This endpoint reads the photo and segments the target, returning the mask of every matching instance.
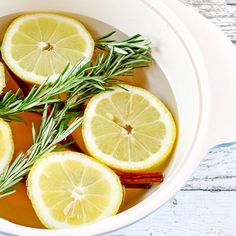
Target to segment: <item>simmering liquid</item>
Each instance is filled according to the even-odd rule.
[[[25,178],[18,186],[16,189],[16,193],[0,199],[0,218],[3,218],[20,225],[37,228],[45,228],[40,222],[36,214],[28,197],[27,193],[26,182]],[[40,124],[41,120],[41,116],[35,113],[26,112],[20,115],[26,122],[11,122],[10,125],[12,129],[13,136],[15,148],[15,151],[13,161],[19,153],[27,150],[31,146],[32,142],[31,126],[33,122],[37,130]],[[125,193],[123,203],[120,209],[120,213],[121,212],[128,209],[142,200],[143,196],[147,194],[148,191],[145,189],[124,189]],[[83,145],[82,135],[81,137],[80,132],[81,128],[76,131],[77,135],[73,135],[80,147]],[[86,152],[86,148],[82,151]],[[165,165],[160,168],[163,169]]]
[[[18,186],[15,193],[6,197],[0,199],[0,218],[3,218],[17,224],[37,228],[45,228],[40,222],[35,212],[27,195],[26,180],[25,178]],[[13,161],[19,153],[27,150],[32,145],[32,124],[33,122],[37,130],[41,121],[41,115],[34,113],[26,112],[20,115],[24,120],[26,122],[9,122],[12,130],[15,148]],[[154,188],[149,190],[143,189],[125,189],[124,200],[119,212],[121,212],[130,208],[141,202],[145,198],[153,192]],[[94,19],[83,16],[79,16],[80,20],[90,31],[94,38],[98,38],[99,35],[103,35],[114,30],[114,28],[109,25],[105,24]],[[151,87],[150,81],[146,80],[146,75],[143,70],[138,70],[133,76],[125,79],[126,83],[146,88]],[[10,22],[15,18],[14,14],[0,19],[0,41],[5,30]],[[15,82],[7,72],[7,85],[3,92],[10,90],[16,91],[19,88]],[[74,131],[74,137],[81,148],[83,152],[87,152],[82,140],[81,129],[80,127],[75,133]],[[169,161],[168,161],[160,166],[157,171],[164,171]],[[151,74],[151,78],[161,78],[163,74]],[[118,35],[122,38],[124,35],[118,31]],[[157,94],[162,94],[162,89],[161,87]],[[73,15],[73,17],[77,17],[77,15]]]
[[[1,199],[0,200],[0,217],[10,221],[17,224],[30,227],[39,228],[44,228],[44,227],[40,222],[35,212],[27,195],[26,185],[24,183],[20,183],[17,188],[17,192]]]
[[[39,228],[42,228],[43,226],[40,222],[35,212],[27,195],[27,192],[25,180],[24,180],[17,185],[16,193],[0,199],[0,217],[21,225]],[[12,130],[14,142],[15,150],[13,160],[17,157],[18,154],[22,152],[27,150],[32,144],[32,136],[31,127],[33,122],[37,130],[41,121],[41,116],[38,114],[26,112],[19,116],[24,119],[25,122],[9,122]],[[13,82],[10,84],[14,84]]]

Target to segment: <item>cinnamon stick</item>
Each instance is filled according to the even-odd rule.
[[[128,173],[120,171],[115,171],[118,176],[122,178],[136,179],[143,178],[163,178],[163,174],[160,172],[140,172]]]
[[[151,189],[149,188],[153,185],[151,184],[123,184],[125,188],[131,188],[146,189]]]
[[[24,96],[26,97],[29,93],[31,89],[31,87],[25,82],[15,75],[12,71],[8,70],[8,71],[12,78],[18,85],[22,91]]]
[[[162,173],[158,172],[147,172],[129,173],[119,171],[115,171],[116,173],[120,178],[121,182],[125,187],[130,188],[150,188],[151,184],[154,183],[158,183],[162,182],[164,178]]]
[[[72,151],[81,152],[82,152],[82,151],[76,142],[71,143],[69,146],[65,147]],[[71,134],[70,135],[69,134],[66,138],[59,143],[62,145],[64,145],[74,140],[74,139]]]
[[[122,183],[122,184],[126,185],[131,184],[146,184],[155,183],[159,183],[163,181],[163,178],[156,178],[152,177],[154,178],[144,178],[134,179],[124,178],[120,178]]]

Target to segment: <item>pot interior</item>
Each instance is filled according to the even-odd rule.
[[[153,185],[151,189],[147,190],[139,189],[129,189],[125,191],[125,198],[120,213],[132,208],[138,207],[139,203],[155,192],[158,193],[161,187],[167,187],[165,183],[170,179],[175,170],[187,160],[187,153],[194,139],[198,121],[199,105],[199,89],[196,77],[196,72],[189,54],[176,33],[167,23],[162,17],[153,12],[146,9],[146,16],[142,22],[138,14],[132,14],[133,20],[131,22],[125,11],[122,21],[116,18],[117,14],[106,16],[99,12],[96,16],[96,11],[89,12],[88,8],[82,6],[82,15],[74,14],[80,10],[67,10],[63,12],[63,8],[59,3],[58,8],[55,12],[60,12],[78,19],[84,24],[95,39],[107,33],[116,30],[116,39],[122,39],[135,33],[142,34],[152,41],[153,55],[155,62],[148,68],[140,70],[131,78],[127,78],[127,82],[147,89],[159,97],[165,103],[172,113],[175,119],[178,129],[178,138],[173,152],[170,156],[168,160],[156,169],[164,173],[165,180],[162,184]],[[8,25],[16,16],[21,15],[25,11],[17,11],[21,13],[8,14],[0,17],[0,40],[1,40]],[[45,11],[49,10],[45,6],[37,8],[37,4],[31,7],[33,11]],[[11,217],[6,217],[0,210],[0,217],[4,218],[12,222]],[[134,8],[138,12],[144,5],[137,4]],[[16,224],[25,225],[20,218]],[[130,24],[122,24],[127,20]],[[106,17],[112,17],[109,22]],[[38,227],[33,225],[27,225],[33,227]],[[0,205],[3,200],[0,199]]]
[[[178,120],[177,108],[173,93],[167,80],[163,72],[157,64],[153,63],[150,68],[140,69],[134,73],[134,76],[126,78],[127,83],[133,85],[142,87],[147,89],[162,99],[172,112],[177,122]],[[116,31],[115,39],[123,39],[127,38],[127,35],[115,28],[110,25],[89,17],[75,14],[62,13],[80,20],[84,24],[89,31],[95,40],[96,39],[112,31]],[[158,188],[159,184],[157,184],[149,190],[143,189],[126,189],[124,201],[121,207],[120,212],[124,211],[134,206],[147,197],[150,193]],[[5,16],[0,18],[0,40],[1,42],[3,37],[6,29],[11,21],[23,13],[17,14],[19,13]],[[155,170],[163,172],[165,176],[167,176],[171,165],[171,157],[175,154],[172,154],[169,159]],[[12,220],[8,213],[0,212],[0,217],[5,218]],[[26,223],[20,218],[15,223],[24,225]],[[22,196],[27,200],[26,194],[22,191]],[[0,199],[0,200],[0,205],[5,201]]]

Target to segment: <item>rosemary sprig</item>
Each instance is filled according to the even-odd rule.
[[[113,48],[115,52],[122,54],[127,54],[135,52],[138,49],[143,50],[150,53],[151,51],[150,46],[150,42],[147,40],[146,40],[139,34],[134,35],[125,40],[117,41],[110,38],[117,32],[115,31],[109,33],[108,34],[103,36],[95,41],[96,45],[95,43],[96,48],[98,48],[102,50],[106,50],[108,48]]]
[[[149,43],[140,35],[136,35],[120,42],[113,41],[108,38],[115,33],[113,32],[104,36],[96,41],[96,47],[104,51],[98,55],[95,63],[89,62],[83,66],[79,63],[69,70],[68,65],[65,69],[53,84],[47,81],[38,87],[34,86],[26,97],[22,96],[19,96],[19,90],[16,94],[11,91],[7,92],[2,98],[0,102],[0,118],[10,121],[10,120],[21,121],[21,119],[18,114],[25,111],[36,111],[43,110],[39,107],[46,104],[62,102],[58,96],[60,93],[74,93],[81,87],[88,86],[86,85],[95,82],[95,86],[99,89],[103,88],[102,86],[106,82],[107,84],[114,85],[114,77],[131,75],[131,71],[136,68],[145,67],[147,63],[152,61]],[[90,95],[96,94],[96,89],[89,90]]]
[[[76,118],[69,126],[69,122],[72,117],[78,116],[77,108],[95,94],[107,90],[111,90],[114,85],[121,86],[117,84],[120,81],[115,77],[119,76],[130,75],[133,69],[142,67],[152,60],[148,43],[145,48],[139,48],[133,45],[128,48],[129,39],[127,39],[127,44],[125,50],[129,53],[124,53],[123,48],[123,43],[120,45],[112,45],[107,40],[107,44],[103,41],[109,37],[105,37],[97,41],[97,45],[104,51],[97,56],[95,65],[90,62],[82,66],[78,64],[70,70],[66,68],[54,84],[46,83],[38,88],[34,87],[26,97],[18,97],[18,93],[14,94],[10,91],[4,96],[0,104],[0,117],[9,120],[13,119],[18,120],[17,114],[24,111],[34,111],[39,109],[37,106],[44,105],[42,122],[38,134],[32,126],[33,140],[33,145],[25,152],[20,154],[13,163],[0,174],[0,197],[14,193],[16,185],[30,170],[32,166],[39,157],[44,154],[55,150],[56,144],[64,139],[74,131],[81,123],[83,118]],[[63,102],[55,96],[63,92],[67,92],[67,98]],[[48,113],[48,104],[55,103],[49,115]],[[120,46],[122,50],[117,50]]]
[[[90,65],[84,73],[83,78],[79,86],[71,90],[68,96],[75,96],[80,94],[82,90],[86,87],[88,91],[76,104],[77,106],[82,104],[92,96],[106,89],[111,89],[110,86],[121,86],[117,84],[120,80],[116,77],[121,76],[128,76],[133,75],[133,69],[139,68],[146,67],[148,63],[152,62],[152,58],[150,54],[150,47],[148,46],[144,49],[138,49],[134,50],[128,54],[124,54],[120,52],[115,52],[115,46],[110,46],[108,45],[103,47],[104,53],[100,54],[97,56],[95,65]]]
[[[45,105],[43,115],[42,122],[38,133],[37,135],[33,125],[32,127],[33,139],[33,144],[25,153],[20,153],[13,163],[0,175],[0,198],[15,192],[15,186],[18,182],[22,180],[24,176],[28,173],[35,162],[40,156],[44,154],[52,151],[56,148],[56,144],[63,140],[75,130],[82,122],[82,118],[77,118],[68,126],[71,116],[68,110],[73,102],[72,96],[66,103],[64,107],[60,109],[58,104],[54,105],[49,115],[48,112],[47,105]]]

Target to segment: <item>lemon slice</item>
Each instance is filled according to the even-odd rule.
[[[6,85],[5,78],[5,73],[3,64],[0,62],[0,94],[1,94],[3,90]]]
[[[3,170],[7,167],[11,160],[13,156],[14,150],[14,144],[11,129],[7,122],[0,118],[0,174],[1,174]]]
[[[176,137],[176,128],[173,117],[164,104],[156,97],[146,90],[128,85],[121,85],[129,91],[126,91],[120,88],[115,88],[114,91],[108,91],[97,95],[92,98],[88,104],[85,113],[82,133],[86,147],[90,154],[99,160],[116,169],[127,171],[137,171],[149,169],[161,163],[167,158],[171,151]]]
[[[28,182],[28,192],[34,208],[40,220],[46,227],[55,229],[76,227],[81,225],[88,224],[112,215],[116,214],[122,201],[123,193],[122,186],[117,175],[107,167],[84,155],[76,152],[65,151],[63,152],[54,152],[45,155],[36,162],[29,175]]]
[[[83,63],[88,62],[92,56],[94,48],[94,42],[90,34],[80,22],[74,19],[64,16],[55,14],[43,13],[39,13],[37,14],[30,14],[21,16],[15,19],[10,25],[5,34],[1,49],[3,58],[6,63],[14,73],[24,80],[32,83],[41,84],[50,76],[50,81],[54,81],[62,71],[68,63],[74,65],[83,59]]]

